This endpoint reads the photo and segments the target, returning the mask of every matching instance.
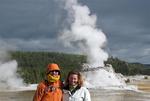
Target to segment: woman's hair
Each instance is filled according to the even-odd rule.
[[[67,78],[65,82],[66,87],[68,84],[69,86],[69,79],[70,75],[74,74],[78,76],[78,85],[79,87],[83,86],[83,79],[81,73],[77,71],[70,71],[67,76]]]

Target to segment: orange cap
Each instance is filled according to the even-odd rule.
[[[57,64],[53,63],[49,63],[51,64],[48,64],[47,68],[47,72],[54,70],[60,70],[60,69]]]

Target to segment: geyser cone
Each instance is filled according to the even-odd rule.
[[[122,87],[126,86],[123,76],[119,74],[116,74],[113,69],[111,65],[108,65],[104,67],[92,67],[88,65],[84,65],[83,69],[84,67],[84,70],[82,72],[85,78],[85,86],[87,86],[89,88],[99,88],[114,87]]]

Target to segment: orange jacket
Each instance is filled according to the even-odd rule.
[[[62,91],[60,87],[61,86],[61,82],[59,81],[54,83],[48,84],[48,82],[46,81],[42,81],[44,82],[41,82],[38,86],[34,96],[33,101],[62,101]]]

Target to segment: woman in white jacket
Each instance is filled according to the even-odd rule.
[[[81,76],[80,72],[75,71],[71,71],[71,73],[70,71],[67,77],[63,91],[63,101],[91,101],[90,93],[89,92],[87,88],[85,87],[83,87],[83,83],[82,74]]]

